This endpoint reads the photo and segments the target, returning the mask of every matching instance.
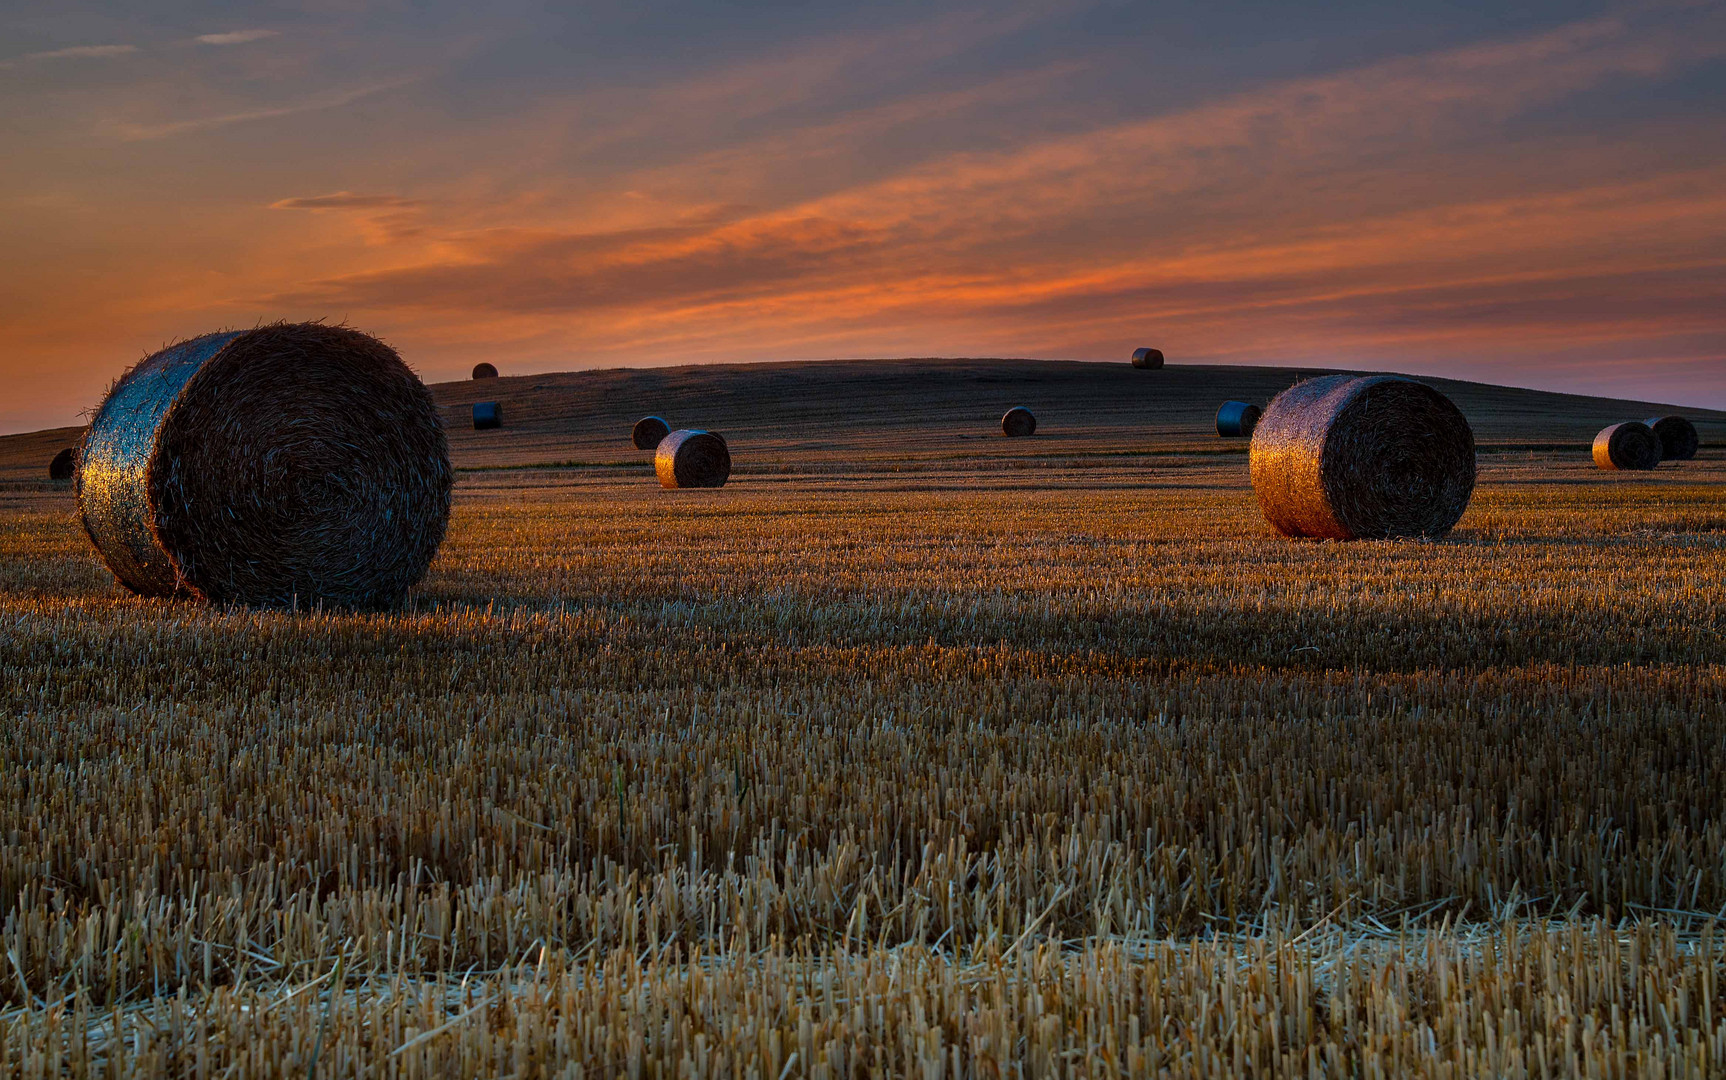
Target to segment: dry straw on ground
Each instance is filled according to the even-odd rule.
[[[1398,377],[1335,375],[1300,382],[1275,397],[1257,424],[1251,447],[1251,482],[1264,517],[1283,536],[1343,539],[1443,536],[1453,528],[1466,509],[1475,484],[1476,466],[1473,433],[1459,410],[1438,391],[1412,380]]]
[[[352,329],[310,324],[278,324],[193,338],[148,357],[120,378],[93,419],[82,446],[77,488],[83,524],[98,552],[123,585],[146,596],[184,594],[226,604],[392,606],[423,576],[444,535],[449,512],[452,474],[445,435],[428,390],[387,345]]]
[[[471,379],[497,378],[499,374],[497,368],[492,364],[488,362],[482,362],[475,365],[472,371]]]
[[[1036,417],[1025,406],[1014,406],[1003,415],[1001,422],[1002,432],[1009,437],[1022,437],[1034,435],[1037,425]]]
[[[484,430],[502,428],[502,418],[501,403],[493,401],[475,403],[472,407],[472,421],[474,430]]]
[[[50,462],[48,472],[50,480],[72,480],[76,471],[76,448],[68,447],[59,451]]]
[[[1661,444],[1663,460],[1693,460],[1699,448],[1699,436],[1694,424],[1682,415],[1669,415],[1650,419],[1645,422],[1653,431]]]
[[[655,460],[656,474],[665,489],[723,487],[731,472],[731,459],[726,441],[718,433],[685,429],[669,433],[658,443]]]
[[[1158,349],[1145,347],[1136,349],[1132,356],[1132,366],[1141,369],[1161,369],[1164,364],[1164,354]]]
[[[1262,410],[1258,406],[1245,402],[1231,400],[1226,402],[1219,408],[1216,419],[1217,432],[1220,437],[1231,438],[1250,438],[1262,414]]]
[[[1609,426],[1597,434],[1592,446],[1593,460],[1598,467],[1605,470],[1633,470],[1642,471],[1654,469],[1662,459],[1662,442],[1649,425],[1636,421],[1630,421]]]
[[[640,450],[655,450],[659,444],[670,432],[669,424],[660,416],[646,416],[637,421],[633,426],[631,436],[633,445]]]

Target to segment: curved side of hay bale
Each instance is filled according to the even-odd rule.
[[[1650,426],[1638,421],[1630,421],[1609,426],[1598,433],[1592,445],[1592,454],[1595,465],[1604,470],[1629,470],[1642,471],[1654,469],[1662,459],[1661,441]]]
[[[1433,388],[1402,377],[1336,375],[1307,380],[1284,391],[1265,409],[1254,432],[1250,455],[1252,484],[1265,519],[1283,536],[1341,539],[1443,536],[1453,528],[1467,507],[1477,475],[1472,429],[1455,405]]]
[[[655,450],[659,444],[671,431],[667,422],[662,417],[650,415],[642,418],[633,425],[631,436],[634,447],[641,450]]]
[[[1145,347],[1136,349],[1132,355],[1132,367],[1140,369],[1161,369],[1164,365],[1164,354],[1158,349]]]
[[[481,402],[473,404],[472,411],[472,422],[475,430],[481,430],[501,428],[502,424],[501,404],[497,402]]]
[[[1001,423],[1003,434],[1009,437],[1024,437],[1033,435],[1037,425],[1036,417],[1025,407],[1016,405],[1003,415]]]
[[[1216,426],[1219,437],[1232,438],[1250,438],[1262,414],[1262,410],[1258,406],[1245,402],[1231,400],[1223,403],[1216,416]]]
[[[59,451],[50,462],[48,471],[50,480],[62,481],[73,479],[76,471],[76,448],[68,447]]]
[[[655,460],[656,473],[663,488],[669,489],[722,487],[728,480],[731,469],[731,459],[726,441],[717,433],[701,430],[684,429],[668,433],[657,446]]]
[[[489,378],[497,378],[499,374],[497,368],[492,364],[488,362],[482,362],[475,365],[472,371],[471,378],[475,380]]]
[[[1644,422],[1651,428],[1662,445],[1662,460],[1693,460],[1699,448],[1699,436],[1694,424],[1685,417],[1677,414],[1650,419]]]
[[[445,533],[453,478],[444,432],[429,391],[388,346],[357,331],[317,324],[277,324],[243,332],[204,335],[153,354],[121,377],[99,409],[82,443],[77,489],[82,522],[98,552],[124,586],[143,595],[187,595],[222,603],[364,607],[392,606],[423,576]]]

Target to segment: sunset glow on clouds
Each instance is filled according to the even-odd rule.
[[[1350,365],[1726,407],[1726,19],[1719,5],[1558,6],[1511,20],[1367,7],[1315,21],[1270,6],[1134,7],[1073,2],[947,10],[806,5],[717,16],[691,5],[587,10],[577,15],[214,7],[149,18],[70,13],[1,19],[0,118],[8,159],[0,177],[0,325],[10,397],[0,404],[0,430],[70,422],[126,363],[171,338],[278,317],[342,319],[388,338],[429,379],[452,378],[482,358],[509,372],[698,361],[913,355],[1008,355],[1122,360],[1136,344],[1158,343],[1174,361]]]

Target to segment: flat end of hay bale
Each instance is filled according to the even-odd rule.
[[[1010,437],[1026,437],[1034,434],[1037,426],[1036,418],[1025,406],[1015,406],[1007,411],[1002,417],[1001,426],[1004,435]]]
[[[472,411],[472,421],[474,430],[500,429],[502,425],[500,402],[481,402],[473,404]]]
[[[1593,460],[1600,469],[1611,471],[1644,471],[1654,469],[1662,459],[1661,441],[1650,426],[1639,421],[1630,421],[1609,426],[1597,434],[1592,445]]]
[[[1216,416],[1216,426],[1219,437],[1230,438],[1250,438],[1262,414],[1262,410],[1257,406],[1246,402],[1231,400],[1223,403]]]
[[[73,479],[76,471],[76,448],[68,447],[59,451],[50,462],[48,469],[49,479],[57,481],[68,481]]]
[[[1164,366],[1164,355],[1161,350],[1155,348],[1143,347],[1135,350],[1132,355],[1131,363],[1134,368],[1151,370],[1160,369]]]
[[[475,380],[491,378],[497,378],[499,373],[496,367],[488,362],[482,362],[475,365],[472,371],[471,378]]]
[[[633,426],[631,436],[633,447],[642,450],[654,450],[671,431],[667,422],[659,416],[646,416],[637,421]]]
[[[1470,426],[1455,405],[1430,386],[1401,377],[1336,375],[1301,381],[1278,395],[1264,411],[1254,431],[1250,453],[1252,485],[1265,519],[1283,536],[1335,539],[1441,537],[1453,528],[1467,507],[1476,479],[1475,446]]]
[[[1682,415],[1669,415],[1650,419],[1645,422],[1653,431],[1661,444],[1663,460],[1693,460],[1699,448],[1699,435],[1693,423]]]
[[[717,433],[692,428],[669,432],[656,447],[655,464],[656,472],[663,489],[721,488],[727,482],[731,469],[731,458],[726,440]]]

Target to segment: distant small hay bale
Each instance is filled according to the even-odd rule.
[[[488,362],[482,362],[475,365],[472,371],[471,378],[475,380],[490,378],[497,378],[499,375],[497,368],[492,364]]]
[[[662,418],[657,416],[646,416],[637,421],[632,428],[632,442],[636,449],[651,450],[656,449],[659,444],[670,432],[669,424]]]
[[[344,327],[279,323],[249,330],[205,335],[162,349],[123,374],[104,399],[81,444],[76,486],[83,526],[100,555],[124,586],[146,596],[182,595],[218,603],[376,608],[393,606],[423,577],[446,533],[453,476],[445,433],[430,393],[391,348],[370,336]]]
[[[1593,459],[1598,467],[1605,470],[1652,470],[1662,461],[1662,443],[1652,427],[1639,421],[1630,421],[1609,426],[1597,434],[1592,446]]]
[[[1252,484],[1265,519],[1283,536],[1342,539],[1444,536],[1455,526],[1467,507],[1476,479],[1475,447],[1471,429],[1460,411],[1439,392],[1421,383],[1399,377],[1335,375],[1300,382],[1279,394],[1265,409],[1251,438],[1250,465]]]
[[[1225,402],[1219,409],[1216,418],[1216,427],[1219,436],[1227,438],[1250,438],[1263,412],[1258,406],[1245,402],[1231,400]]]
[[[728,480],[731,469],[731,459],[726,441],[717,433],[701,430],[685,430],[671,431],[657,444],[655,468],[662,487],[668,489],[722,487]]]
[[[1136,349],[1132,355],[1132,367],[1140,369],[1161,369],[1164,365],[1164,355],[1161,350],[1149,347]]]
[[[481,402],[473,404],[472,413],[472,422],[475,430],[496,429],[502,426],[501,404],[497,402]]]
[[[1644,421],[1652,430],[1661,443],[1663,460],[1693,460],[1699,448],[1699,436],[1693,423],[1681,415],[1669,415]]]
[[[49,479],[59,481],[72,480],[76,471],[76,448],[69,447],[61,450],[54,456],[49,465]]]
[[[1036,418],[1025,406],[1014,406],[1002,416],[1001,425],[1004,435],[1011,437],[1022,437],[1034,435],[1037,424]]]

